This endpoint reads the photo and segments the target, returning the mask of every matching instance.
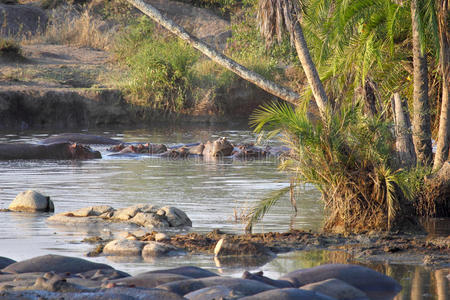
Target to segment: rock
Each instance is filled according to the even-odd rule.
[[[164,284],[157,286],[157,288],[164,289],[177,294],[181,296],[189,293],[206,287],[217,286],[222,286],[226,287],[230,289],[234,292],[245,296],[249,295],[253,295],[265,291],[270,290],[275,288],[271,286],[260,282],[250,280],[237,278],[221,277],[209,277],[207,278],[193,279],[174,282]]]
[[[170,238],[167,234],[163,233],[156,233],[154,237],[156,242],[160,242],[170,240]]]
[[[203,300],[224,299],[234,299],[239,297],[243,295],[241,295],[235,294],[233,290],[227,287],[223,286],[213,286],[211,287],[207,287],[202,289],[196,290],[185,295],[184,294],[184,298],[186,298],[190,300]]]
[[[151,271],[140,274],[136,276],[139,276],[147,274],[160,273],[164,273],[180,275],[187,276],[193,278],[199,278],[216,277],[220,275],[217,275],[217,274],[207,270],[198,267],[192,266],[183,266],[185,267],[180,267],[176,268],[159,270]]]
[[[190,227],[192,226],[192,222],[186,214],[181,210],[175,207],[167,206],[161,208],[165,213],[165,215],[171,227],[177,227],[186,226]]]
[[[17,261],[4,257],[0,257],[0,270],[11,264],[15,263]]]
[[[151,213],[156,213],[159,208],[155,206],[147,204],[138,204],[132,206],[116,210],[114,214],[111,218],[117,220],[126,221],[134,217],[138,212]]]
[[[92,206],[84,208],[68,213],[70,216],[81,217],[98,216],[111,212],[115,211],[113,210],[115,209],[110,206],[106,205],[103,205],[99,206]]]
[[[145,257],[156,257],[173,254],[176,253],[185,252],[182,249],[175,247],[171,245],[158,242],[148,242],[145,246],[142,251],[142,255]]]
[[[5,24],[0,29],[0,36],[26,35],[25,36],[33,35],[39,32],[44,32],[47,25],[48,18],[44,10],[32,5],[6,5],[0,4],[0,24]]]
[[[13,211],[30,212],[45,212],[54,211],[54,205],[50,198],[32,190],[30,190],[23,192],[19,193],[13,201],[9,206],[9,210]]]
[[[205,145],[202,155],[205,157],[219,157],[230,156],[235,148],[233,146],[226,138],[222,137],[212,142],[208,141]]]
[[[370,300],[365,293],[358,289],[340,280],[332,278],[334,279],[330,279],[314,283],[303,286],[299,289],[306,290],[318,292],[322,294],[327,295],[334,298],[338,300]]]
[[[229,238],[221,238],[217,243],[215,247],[214,252],[215,256],[219,257],[224,256],[258,256],[256,257],[265,256],[273,256],[273,254],[268,248],[261,244],[249,241],[243,241],[233,240]]]
[[[155,227],[162,228],[169,227],[169,223],[166,218],[162,217],[159,215],[154,213],[138,212],[133,218],[128,221],[131,223],[133,223],[140,226],[152,228]]]
[[[125,239],[121,239],[119,240],[114,240],[105,245],[103,249],[103,253],[107,255],[128,256],[140,256],[145,243],[140,241]]]
[[[259,293],[251,296],[241,298],[239,299],[246,300],[304,300],[337,300],[331,297],[314,292],[302,290],[294,288],[285,288],[283,289],[279,289],[271,290]]]
[[[294,286],[289,282],[284,280],[274,280],[265,276],[263,276],[263,272],[261,271],[253,274],[245,270],[242,276],[243,279],[247,279],[254,280],[265,283],[278,288],[290,288]]]
[[[40,256],[30,259],[14,263],[1,270],[1,272],[18,274],[21,273],[44,272],[66,273],[68,272],[73,274],[100,269],[114,269],[110,266],[105,264],[95,263],[79,258],[56,255],[43,255],[45,256]]]
[[[391,299],[401,290],[401,286],[392,278],[368,268],[362,266],[347,264],[328,264],[312,268],[302,269],[291,272],[281,277],[280,279],[288,281],[292,283],[294,287],[300,287],[308,284],[322,281],[334,278],[345,282],[364,292],[370,299],[374,300]]]
[[[131,277],[123,278],[115,280],[111,280],[106,283],[109,284],[111,283],[117,286],[131,286],[145,288],[153,288],[159,285],[170,282],[191,279],[190,277],[185,276],[177,274],[161,273],[147,273]]]

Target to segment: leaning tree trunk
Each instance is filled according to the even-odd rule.
[[[296,18],[294,26],[294,42],[297,52],[300,61],[315,99],[317,105],[321,114],[322,118],[324,118],[328,101],[328,99],[325,90],[321,81],[314,63],[313,62],[302,31],[298,18]]]
[[[416,165],[416,156],[410,130],[411,125],[408,110],[407,102],[402,100],[399,93],[395,93],[391,99],[391,105],[393,112],[393,116],[395,125],[396,147],[397,158],[399,162],[399,167],[412,167]]]
[[[447,18],[449,6],[448,5],[448,0],[439,0],[438,17],[440,52],[440,68],[442,76],[442,98],[441,109],[437,141],[437,149],[434,161],[433,170],[438,170],[447,159],[449,154],[450,134],[450,122],[449,95],[450,73],[450,67],[449,63],[450,59],[450,51],[449,46],[450,40],[447,25]]]
[[[412,35],[413,45],[413,90],[414,88],[413,95],[413,139],[418,162],[421,164],[430,164],[432,160],[431,130],[430,119],[430,109],[428,99],[428,75],[426,54],[422,52],[419,30],[420,30],[419,23],[419,10],[418,6],[419,0],[411,0]]]
[[[228,69],[244,79],[252,83],[271,94],[276,96],[286,101],[297,105],[300,97],[297,93],[285,87],[279,85],[244,67],[216,50],[202,41],[188,33],[185,29],[169,19],[165,17],[153,6],[141,0],[127,0],[133,5],[140,10],[154,21],[182,39],[220,65]]]

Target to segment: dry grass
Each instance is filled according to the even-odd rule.
[[[67,6],[61,6],[51,11],[46,32],[23,41],[25,43],[42,43],[61,44],[73,46],[86,47],[103,50],[108,50],[113,42],[116,29],[111,25],[95,16],[87,9],[80,11],[69,5]]]

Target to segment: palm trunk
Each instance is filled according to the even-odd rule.
[[[439,125],[437,149],[434,161],[433,170],[438,170],[447,159],[449,154],[450,134],[450,124],[449,93],[450,71],[449,60],[450,62],[449,41],[449,35],[447,26],[448,4],[448,0],[439,1],[438,17],[440,52],[440,65],[442,76],[442,98],[440,118]]]
[[[325,114],[328,101],[326,93],[321,81],[314,63],[313,62],[308,49],[303,33],[302,29],[298,20],[296,20],[294,27],[294,42],[297,52],[300,61],[315,99],[316,103],[323,119]]]
[[[211,59],[215,62],[233,72],[242,78],[254,84],[269,93],[278,97],[283,100],[297,105],[300,97],[297,93],[285,87],[279,85],[244,67],[216,50],[202,41],[188,33],[185,29],[164,16],[155,8],[151,5],[141,0],[127,0],[132,4],[148,16],[154,21],[182,39]]]
[[[430,110],[428,100],[428,72],[427,67],[426,54],[421,52],[421,44],[419,36],[419,21],[418,0],[411,0],[412,35],[413,45],[413,65],[414,69],[413,94],[413,109],[414,113],[413,118],[413,137],[418,164],[430,164],[432,161],[432,150],[431,139]]]

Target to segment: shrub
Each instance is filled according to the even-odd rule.
[[[0,37],[0,57],[8,58],[10,60],[24,59],[23,55],[22,57],[22,52],[20,44],[15,40],[10,38],[4,38]]]
[[[281,169],[290,172],[297,182],[313,184],[322,194],[327,213],[327,218],[324,229],[328,231],[347,232],[364,232],[370,230],[389,230],[403,226],[408,217],[413,215],[411,203],[407,201],[411,194],[401,175],[403,170],[395,169],[394,138],[390,130],[390,124],[381,119],[365,117],[358,108],[344,107],[327,116],[326,121],[320,120],[311,123],[305,109],[294,109],[286,104],[270,104],[262,107],[253,114],[251,122],[257,131],[267,128],[274,134],[282,134],[284,143],[288,145],[291,151],[280,165]],[[273,205],[275,201],[271,201],[254,209],[250,224],[257,221],[267,210],[267,205]]]

